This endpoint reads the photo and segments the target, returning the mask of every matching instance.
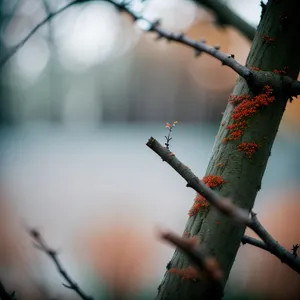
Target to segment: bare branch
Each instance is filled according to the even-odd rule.
[[[215,287],[217,293],[221,295],[223,294],[223,290],[221,282],[222,276],[223,278],[223,273],[218,264],[215,258],[209,256],[203,245],[197,243],[196,239],[187,238],[183,238],[171,232],[160,232],[159,236],[163,239],[176,246],[187,255],[192,262],[199,270],[203,270],[212,284],[214,284],[214,289]]]
[[[155,152],[174,169],[187,181],[187,186],[192,188],[201,195],[206,198],[208,202],[209,202],[224,214],[246,225],[251,224],[251,220],[249,217],[249,212],[246,211],[235,206],[230,200],[219,195],[203,183],[189,168],[177,159],[175,155],[171,155],[170,156],[171,152],[160,144],[157,140],[151,137],[146,145],[152,149]]]
[[[38,231],[37,231],[33,229],[29,231],[29,232],[32,237],[33,238],[38,249],[47,254],[54,263],[58,271],[66,281],[67,281],[68,285],[64,284],[63,285],[68,288],[73,290],[84,300],[94,300],[93,298],[85,294],[85,293],[78,285],[63,268],[62,265],[57,256],[57,252],[48,247],[44,240]]]
[[[163,161],[165,161],[187,181],[187,186],[192,188],[201,195],[211,204],[224,214],[233,219],[242,223],[252,229],[262,240],[265,244],[269,252],[274,255],[298,273],[300,274],[300,257],[296,256],[278,243],[265,229],[258,220],[255,213],[251,211],[251,217],[249,217],[249,213],[245,210],[240,208],[235,205],[228,199],[221,196],[208,187],[186,166],[182,162],[178,160],[174,154],[164,147],[155,139],[151,137],[146,144],[150,148],[161,157]]]
[[[164,38],[170,41],[174,41],[194,49],[196,58],[202,53],[206,53],[222,62],[222,65],[226,65],[229,67],[246,80],[249,84],[253,84],[259,86],[265,86],[266,84],[274,86],[278,86],[285,90],[288,96],[295,96],[300,94],[300,82],[294,80],[287,76],[281,76],[274,74],[271,74],[277,76],[266,76],[270,72],[254,72],[239,63],[234,59],[234,55],[221,52],[219,46],[210,46],[205,43],[205,41],[196,41],[186,37],[183,33],[177,34],[164,30],[160,25],[160,21],[152,21],[136,13],[130,9],[130,1],[118,3],[112,0],[101,0],[112,4],[121,11],[125,12],[132,17],[133,21],[142,20],[149,24],[147,31],[156,33],[158,39]],[[38,30],[41,27],[53,18],[64,11],[68,8],[76,4],[93,1],[94,0],[75,0],[60,9],[52,13],[48,9],[47,4],[46,7],[49,13],[45,19],[35,26],[33,30],[21,41],[15,46],[11,50],[0,62],[0,66],[3,66]],[[202,0],[209,5],[214,8],[217,4],[213,1]],[[221,5],[218,9],[224,4]]]
[[[239,16],[231,9],[225,4],[220,1],[216,0],[213,1],[209,0],[192,0],[195,2],[207,8],[213,12],[215,14],[216,18],[218,24],[223,25],[229,25],[234,27],[235,28],[251,41],[252,41],[255,35],[256,29],[249,24],[243,19]]]
[[[190,47],[194,49],[196,57],[203,52],[209,55],[214,57],[223,63],[221,65],[226,65],[232,69],[238,74],[246,80],[249,81],[252,79],[252,74],[250,70],[246,67],[238,63],[234,58],[234,54],[229,54],[223,53],[219,51],[219,47],[208,46],[204,41],[195,41],[187,37],[183,33],[177,34],[167,31],[162,28],[159,21],[152,21],[131,11],[128,6],[124,5],[120,8],[132,17],[134,21],[141,20],[146,21],[150,26],[148,30],[150,32],[154,32],[158,34],[158,38],[165,38],[169,41],[175,41],[182,44]],[[107,1],[119,7],[121,6],[113,1],[109,0]]]
[[[220,52],[218,47],[214,47],[206,45],[204,41],[195,41],[191,39],[184,36],[184,34],[175,34],[171,32],[166,31],[160,26],[160,22],[156,21],[153,22],[146,18],[142,16],[137,14],[130,9],[127,3],[117,3],[111,0],[102,0],[112,4],[122,11],[122,10],[132,17],[134,21],[141,20],[146,21],[149,25],[148,32],[154,32],[158,34],[159,38],[165,38],[169,41],[175,41],[190,47],[194,49],[197,56],[200,52],[204,52],[212,56],[221,61],[223,65],[227,65],[232,69],[238,74],[247,80],[249,80],[252,78],[252,74],[250,70],[246,67],[240,64],[234,59],[234,55]],[[66,10],[68,8],[75,4],[84,2],[88,2],[90,0],[76,0],[71,2],[57,11],[49,14],[44,20],[34,27],[34,29],[18,44],[11,50],[9,54],[0,61],[0,66],[6,63],[10,57],[18,51],[39,28],[45,24],[54,17]]]

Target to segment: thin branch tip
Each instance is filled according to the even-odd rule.
[[[46,254],[52,260],[58,271],[68,284],[68,285],[64,283],[61,284],[67,288],[74,290],[81,299],[86,300],[95,300],[91,297],[86,295],[85,293],[79,286],[70,276],[65,270],[60,262],[60,261],[57,256],[57,251],[55,251],[48,247],[46,243],[44,241],[41,235],[38,231],[32,229],[28,231],[34,240],[34,245],[37,245],[37,248]]]

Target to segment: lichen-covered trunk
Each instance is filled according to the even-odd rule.
[[[272,87],[266,87],[260,91],[254,91],[250,89],[244,79],[238,78],[233,93],[236,97],[231,97],[224,113],[223,119],[218,133],[207,170],[205,175],[212,175],[221,176],[225,182],[217,186],[218,192],[233,199],[234,203],[250,211],[253,207],[256,195],[260,188],[262,179],[276,134],[287,102],[287,96],[282,93],[272,93]],[[271,71],[276,73],[280,72],[296,79],[299,72],[300,62],[300,21],[298,8],[300,5],[298,0],[270,0],[259,24],[247,61],[247,66],[253,70]],[[224,272],[223,285],[225,285],[238,250],[245,228],[244,226],[239,226],[233,221],[221,215],[209,207],[202,206],[200,196],[195,203],[185,229],[191,236],[198,235],[211,254],[215,256]],[[158,289],[158,299],[220,299],[220,296],[216,296],[206,281],[200,279],[196,281],[184,279],[174,273],[167,272]],[[169,266],[178,269],[186,268],[191,265],[188,260],[183,254],[176,250]]]

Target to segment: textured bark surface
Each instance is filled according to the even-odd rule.
[[[219,131],[217,135],[211,158],[207,169],[206,174],[221,175],[226,182],[218,191],[224,196],[230,197],[240,207],[250,210],[253,206],[256,195],[260,188],[262,179],[271,150],[287,101],[287,96],[282,93],[276,93],[274,102],[246,120],[249,125],[240,139],[236,141],[223,142],[229,133],[226,127],[234,122],[231,117],[234,107],[231,103],[227,105]],[[300,63],[299,49],[300,43],[300,19],[298,15],[300,5],[298,0],[269,0],[266,11],[262,17],[247,60],[247,66],[254,67],[267,71],[281,70],[288,65],[287,74],[296,80],[299,71]],[[245,228],[238,225],[226,217],[222,216],[212,208],[201,209],[195,216],[189,218],[185,230],[194,235],[199,236],[211,254],[215,256],[223,269],[225,276],[222,284],[225,285],[238,250]],[[164,279],[158,289],[158,299],[216,299],[206,281],[200,281],[184,280],[172,273],[166,272]],[[242,152],[238,151],[237,146],[242,142],[254,142],[262,145],[251,159]],[[171,262],[172,268],[187,268],[190,264],[186,257],[176,250]],[[239,77],[234,88],[233,95],[247,94],[253,97],[253,92],[244,80]],[[216,165],[221,163],[222,167]]]

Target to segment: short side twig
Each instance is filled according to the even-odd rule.
[[[30,229],[30,234],[34,240],[36,248],[47,254],[54,263],[57,268],[58,271],[66,281],[69,284],[63,284],[65,287],[73,290],[84,300],[94,300],[93,298],[85,294],[85,293],[78,285],[63,268],[62,265],[57,256],[57,252],[48,247],[48,246],[43,239],[39,232],[33,229],[31,231]]]
[[[249,213],[245,210],[241,209],[236,206],[228,199],[221,196],[216,193],[211,189],[204,184],[195,174],[174,155],[169,155],[172,153],[160,144],[157,140],[151,137],[146,145],[152,149],[155,152],[174,169],[186,180],[187,186],[192,188],[201,195],[206,198],[208,202],[209,202],[224,214],[237,220],[246,225],[252,223],[249,217]]]
[[[178,173],[187,181],[187,186],[192,188],[201,195],[211,204],[221,212],[229,217],[238,221],[244,224],[253,230],[262,240],[265,244],[269,252],[274,255],[298,273],[300,274],[300,257],[296,256],[277,242],[267,231],[258,220],[255,213],[251,212],[251,217],[249,217],[249,213],[233,204],[229,199],[223,197],[212,190],[199,180],[199,179],[195,174],[173,155],[170,155],[171,152],[160,144],[157,140],[151,137],[146,144],[150,148],[161,157],[163,161],[165,161]]]
[[[245,235],[244,235],[241,240],[242,244],[249,244],[256,247],[260,248],[264,250],[269,251],[269,250],[265,243],[264,242],[249,236]]]
[[[274,255],[278,258],[284,263],[288,265],[294,270],[300,274],[300,258],[295,256],[295,255],[288,250],[286,249],[277,242],[264,227],[259,221],[255,213],[251,212],[251,216],[252,222],[248,227],[250,228],[261,238],[268,248],[268,251]]]

